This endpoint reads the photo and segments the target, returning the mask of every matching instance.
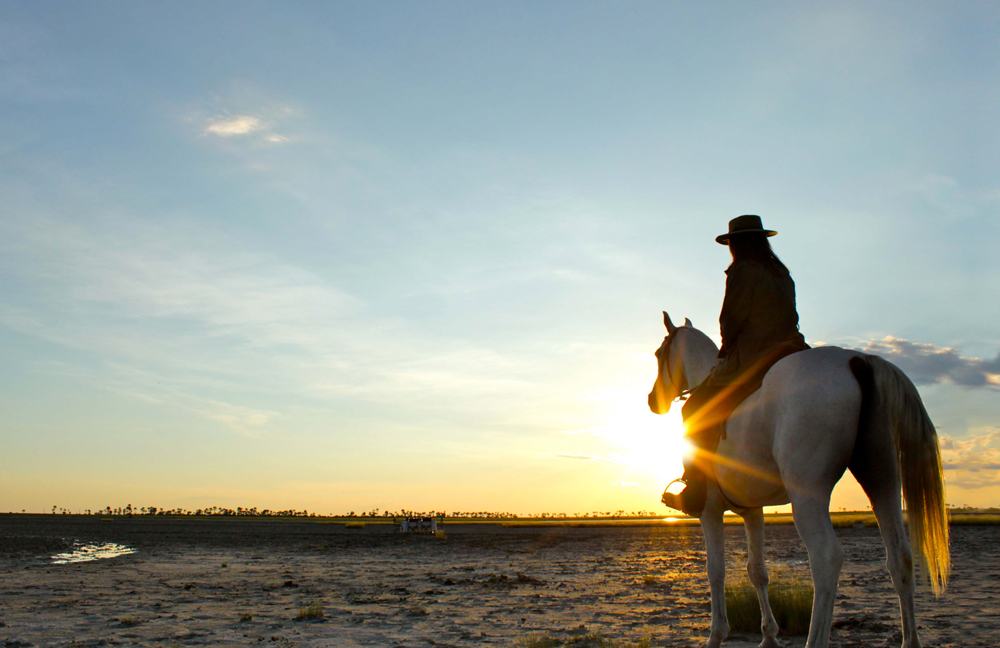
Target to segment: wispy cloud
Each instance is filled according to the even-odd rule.
[[[898,366],[917,384],[949,383],[967,387],[1000,387],[1000,353],[994,360],[988,360],[961,356],[958,349],[910,341],[889,336],[883,339],[870,341],[858,350],[884,357]]]
[[[624,454],[620,453],[615,453],[600,455],[589,454],[580,452],[574,453],[543,453],[543,456],[548,456],[556,458],[578,460],[607,463],[622,463]]]
[[[200,124],[202,136],[221,138],[229,140],[245,140],[250,142],[274,144],[283,144],[291,142],[293,138],[286,133],[278,131],[278,124],[295,113],[291,109],[280,107],[263,108],[259,111],[230,114],[227,110],[210,117],[203,114],[191,118],[195,124]]]
[[[264,125],[259,118],[248,115],[238,115],[231,117],[219,117],[212,120],[205,128],[204,133],[224,137],[230,137],[234,136],[245,135],[264,128]]]
[[[600,461],[604,460],[600,456],[586,454],[577,452],[579,453],[555,453],[548,455],[559,458],[589,461]]]
[[[219,422],[232,431],[244,435],[251,436],[254,432],[263,429],[272,418],[280,414],[274,411],[257,409],[218,401],[208,401],[208,407],[200,412],[207,418]]]
[[[444,340],[409,328],[404,320],[370,316],[365,304],[323,276],[266,253],[242,248],[221,233],[188,221],[175,220],[168,225],[135,219],[116,219],[84,226],[63,219],[35,217],[0,223],[0,276],[6,277],[7,295],[0,285],[0,324],[23,334],[91,354],[101,365],[86,363],[84,381],[147,402],[186,409],[240,434],[260,435],[279,422],[284,405],[261,407],[259,395],[268,394],[267,403],[287,403],[287,393],[311,407],[325,407],[334,399],[349,398],[433,411],[439,426],[443,420],[520,422],[529,406],[512,413],[508,402],[530,403],[544,397],[538,385],[538,364],[450,338]],[[15,285],[31,286],[31,290],[12,292]],[[73,367],[45,368],[65,373]]]
[[[357,307],[356,299],[323,281],[320,277],[265,254],[227,248],[205,232],[121,222],[102,230],[84,229],[62,221],[36,219],[5,231],[18,243],[17,254],[32,259],[34,280],[42,279],[39,298],[56,308],[98,306],[101,316],[126,318],[134,322],[145,318],[186,320],[208,329],[203,331],[214,338],[236,337],[253,346],[296,345],[312,346],[315,341],[304,322],[335,322]],[[25,326],[40,317],[23,314],[20,319]]]

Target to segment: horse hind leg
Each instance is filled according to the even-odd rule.
[[[895,493],[887,493],[880,497],[872,498],[872,505],[878,521],[887,556],[886,564],[899,599],[903,633],[902,648],[922,648],[917,632],[914,598],[915,589],[912,552],[905,531],[897,487]]]
[[[761,628],[763,640],[759,648],[780,648],[781,644],[777,641],[776,637],[779,627],[774,617],[769,603],[768,594],[769,577],[764,556],[764,525],[762,509],[759,508],[744,512],[743,516],[748,545],[747,575],[756,592],[761,612],[762,623]]]
[[[878,522],[886,554],[886,565],[899,599],[903,636],[902,648],[920,648],[921,644],[917,632],[914,598],[915,587],[912,552],[906,533],[901,507],[899,478],[895,466],[895,457],[891,447],[879,449],[872,447],[867,454],[857,453],[850,468],[869,499]],[[877,461],[880,455],[885,461]]]
[[[807,547],[814,588],[813,604],[808,637],[806,648],[828,648],[833,616],[833,612],[840,571],[843,563],[843,552],[834,532],[829,513],[829,498],[792,496],[793,517],[798,533]]]

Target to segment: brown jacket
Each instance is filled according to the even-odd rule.
[[[778,346],[787,344],[797,350],[809,348],[798,329],[794,282],[787,271],[781,268],[773,270],[755,260],[744,259],[734,262],[727,270],[726,292],[720,320],[723,345],[718,356],[723,359],[707,382],[716,385],[728,384],[752,367]]]

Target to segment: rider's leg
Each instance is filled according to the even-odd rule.
[[[722,434],[722,425],[725,419],[717,420],[718,412],[725,408],[718,397],[724,388],[702,384],[694,390],[681,411],[685,421],[685,438],[692,447],[692,451],[684,458],[685,471],[681,479],[687,486],[679,493],[664,492],[661,501],[669,507],[681,510],[687,514],[696,517],[700,515],[705,505],[707,486],[706,468],[711,454],[715,452]]]
[[[706,473],[706,458],[701,454],[706,451],[710,453],[714,452],[718,445],[720,434],[715,430],[703,430],[700,434],[686,436],[693,449],[684,459],[685,468],[681,481],[686,485],[680,493],[672,493],[665,491],[661,500],[666,506],[682,511],[688,515],[697,517],[701,514],[706,502],[708,481]]]

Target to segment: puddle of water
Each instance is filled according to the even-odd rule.
[[[136,549],[116,543],[102,543],[100,544],[79,544],[70,552],[56,554],[51,557],[53,564],[63,564],[85,562],[116,557],[135,553]]]

